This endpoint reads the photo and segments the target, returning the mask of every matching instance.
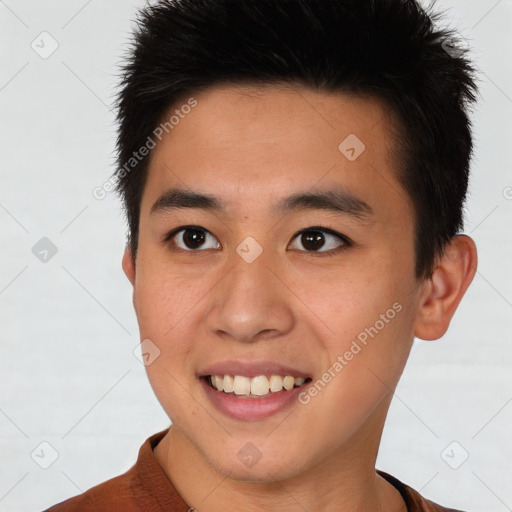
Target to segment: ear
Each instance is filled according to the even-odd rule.
[[[474,277],[477,266],[477,252],[475,242],[467,235],[455,235],[446,249],[431,277],[426,284],[424,293],[420,302],[414,329],[414,336],[424,340],[434,340],[443,336],[447,330],[451,320],[461,300]]]
[[[131,255],[131,252],[128,245],[126,245],[122,260],[122,267],[125,274],[130,282],[131,282],[132,286],[135,286],[135,263]]]

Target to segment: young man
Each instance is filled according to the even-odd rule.
[[[450,32],[436,29],[430,16],[413,0],[177,0],[157,3],[142,10],[133,54],[125,67],[119,102],[119,122],[117,187],[126,209],[130,235],[121,266],[133,286],[133,298],[149,380],[173,426],[150,437],[140,449],[138,461],[128,472],[53,507],[51,511],[305,511],[447,511],[375,465],[386,414],[415,337],[431,341],[443,336],[477,269],[476,246],[470,237],[460,234],[472,144],[467,109],[476,98],[472,67]]]

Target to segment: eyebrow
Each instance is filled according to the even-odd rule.
[[[348,215],[361,222],[369,222],[374,215],[373,209],[366,202],[347,191],[339,187],[312,192],[300,192],[284,198],[272,208],[271,213],[275,215],[282,215],[293,211],[322,210]],[[226,211],[226,206],[223,200],[215,196],[191,191],[179,188],[170,188],[160,195],[151,208],[150,214],[188,208],[197,209],[221,213]]]

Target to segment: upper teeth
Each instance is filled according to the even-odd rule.
[[[283,388],[287,390],[291,389],[295,386],[300,386],[307,380],[301,377],[271,375],[269,379],[264,375],[260,375],[252,378],[238,375],[233,376],[229,375],[213,375],[209,377],[213,387],[220,391],[228,393],[234,392],[237,395],[253,395],[262,396],[272,392],[280,392]]]

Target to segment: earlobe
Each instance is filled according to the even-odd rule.
[[[125,249],[122,260],[122,267],[124,272],[126,276],[133,286],[135,286],[135,264],[131,255],[131,252],[128,246]]]
[[[446,249],[426,287],[425,292],[418,307],[418,311],[414,331],[414,336],[424,340],[434,340],[443,336],[447,330],[451,320],[461,300],[474,277],[477,266],[477,252],[475,242],[467,235],[456,235]]]

